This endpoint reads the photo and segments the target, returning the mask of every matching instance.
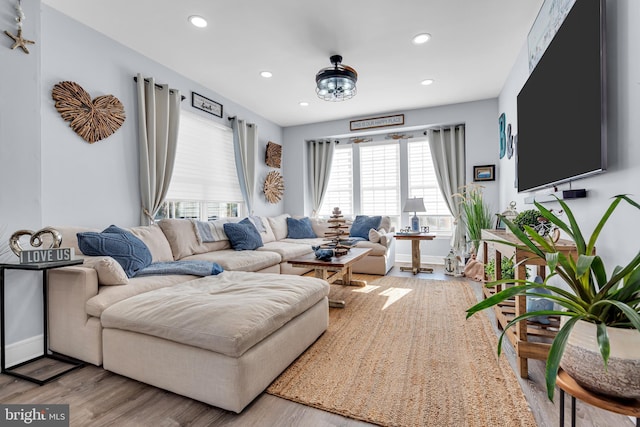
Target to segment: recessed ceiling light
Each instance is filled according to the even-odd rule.
[[[421,85],[425,85],[426,86],[430,85],[434,83],[434,80],[432,79],[426,79],[422,81],[421,80]]]
[[[309,106],[309,103],[305,101],[301,101],[300,103],[299,101],[299,105],[303,107],[305,107]]]
[[[417,45],[426,43],[426,42],[430,40],[431,36],[430,34],[426,33],[421,33],[413,37],[412,42],[412,43]]]
[[[265,78],[270,78],[274,75],[271,72],[267,71],[264,71],[260,72],[260,75]]]
[[[208,24],[205,18],[202,17],[197,15],[193,15],[188,17],[188,19],[191,24],[199,28],[203,28],[207,26]]]

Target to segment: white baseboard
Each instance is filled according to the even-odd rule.
[[[41,355],[43,351],[43,335],[41,334],[15,343],[10,344],[5,346],[5,366],[13,366],[20,363]]]
[[[421,263],[427,264],[440,265],[444,265],[444,258],[436,256],[421,256]],[[412,263],[411,254],[400,254],[396,253],[396,257],[395,261],[402,263]]]

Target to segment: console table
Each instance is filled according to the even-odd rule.
[[[544,325],[536,322],[524,321],[518,323],[506,331],[506,335],[516,352],[517,368],[518,374],[523,378],[528,378],[528,359],[546,360],[553,339],[559,329],[559,318],[550,316],[550,325]],[[526,269],[527,265],[537,266],[537,274],[544,278],[546,274],[546,260],[524,249],[518,249],[505,243],[522,243],[512,233],[502,230],[495,230],[483,229],[481,234],[486,264],[489,258],[489,243],[493,244],[493,248],[495,256],[495,269],[496,280],[502,279],[501,267],[502,257],[512,258],[515,265],[514,274],[515,279],[526,279]],[[495,313],[500,329],[504,329],[507,323],[516,317],[526,312],[526,295],[518,295],[513,299],[494,306]],[[572,241],[560,239],[555,244],[557,250],[567,256],[576,257],[576,249]],[[484,298],[487,298],[500,291],[509,285],[502,284],[492,288],[483,287]],[[535,340],[529,340],[535,336]]]
[[[560,427],[564,427],[564,408],[565,392],[571,395],[572,399],[571,404],[571,426],[575,427],[576,409],[576,398],[593,406],[609,411],[636,418],[636,426],[640,427],[640,400],[636,399],[632,400],[622,400],[597,394],[585,389],[581,386],[570,376],[560,368],[556,382],[560,390],[560,404],[559,413]]]
[[[397,233],[393,236],[398,240],[410,240],[412,248],[412,267],[400,267],[400,271],[411,271],[414,275],[420,272],[433,273],[433,268],[421,267],[420,241],[425,240],[434,240],[435,235],[424,233],[409,233],[407,234]]]
[[[49,353],[48,344],[48,295],[47,272],[51,269],[74,265],[83,264],[83,259],[75,259],[63,261],[22,264],[8,263],[0,264],[0,321],[2,330],[0,332],[0,372],[9,375],[36,383],[42,385],[53,380],[70,371],[84,366],[84,362],[62,355],[53,353]],[[31,359],[10,367],[6,367],[5,352],[5,270],[15,270],[38,271],[42,271],[43,307],[43,355]],[[58,371],[54,374],[45,378],[39,378],[21,373],[15,371],[19,368],[45,358],[61,361],[71,366],[63,371]]]

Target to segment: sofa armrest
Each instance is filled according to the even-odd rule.
[[[57,269],[53,269],[48,272],[48,314],[49,346],[51,350],[97,364],[101,364],[101,335],[95,332],[100,320],[91,318],[86,311],[86,302],[98,294],[98,281],[96,269],[79,266],[72,266]]]
[[[390,247],[394,239],[394,236],[395,232],[389,232],[380,237],[380,244],[388,248]]]

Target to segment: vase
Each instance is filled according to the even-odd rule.
[[[561,360],[560,367],[585,388],[598,393],[618,398],[627,398],[640,399],[640,332],[635,329],[627,329],[606,327],[610,342],[610,355],[607,368],[606,369],[598,346],[596,334],[596,324],[580,320],[574,326],[569,336],[566,347]],[[563,326],[566,321],[564,315],[561,323]]]

